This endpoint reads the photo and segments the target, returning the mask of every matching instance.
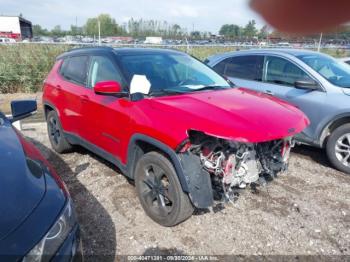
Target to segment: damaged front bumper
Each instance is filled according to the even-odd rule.
[[[189,195],[194,206],[198,208],[207,208],[214,205],[214,200],[226,202],[232,200],[234,190],[237,188],[244,188],[248,185],[253,185],[266,184],[266,177],[270,180],[274,178],[277,174],[286,170],[288,166],[288,161],[290,154],[290,150],[295,145],[292,137],[260,143],[245,143],[226,140],[203,134],[198,132],[190,136],[189,140],[182,144],[177,153],[179,158],[188,187]]]

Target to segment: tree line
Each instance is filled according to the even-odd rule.
[[[138,19],[131,19],[125,23],[119,24],[108,14],[101,14],[94,18],[89,18],[83,26],[71,25],[70,30],[64,30],[58,25],[51,30],[47,30],[39,25],[33,25],[33,32],[34,36],[50,36],[59,37],[69,35],[94,36],[98,36],[98,23],[100,23],[100,28],[101,36],[130,36],[136,38],[142,38],[148,36],[160,36],[165,38],[178,39],[188,38],[195,39],[208,39],[212,35],[210,32],[196,31],[189,31],[177,24],[172,24],[165,21]],[[226,24],[222,25],[219,31],[219,35],[230,40],[238,40],[247,39],[245,40],[259,39],[259,40],[272,38],[289,40],[297,37],[288,35],[269,29],[266,25],[258,29],[255,20],[250,20],[244,27],[236,24]],[[342,39],[346,40],[350,39],[350,25],[344,25],[336,28],[330,33],[324,34],[324,39]],[[307,39],[315,39],[319,36],[317,35],[303,37]]]
[[[100,28],[101,36],[131,36],[136,38],[150,36],[160,36],[166,38],[180,39],[187,37],[197,39],[204,39],[208,38],[212,35],[211,32],[205,31],[189,31],[185,28],[177,24],[168,23],[167,21],[136,19],[132,18],[124,24],[118,24],[115,19],[108,14],[101,14],[94,18],[89,18],[83,26],[71,25],[69,30],[63,30],[60,25],[56,25],[51,31],[37,24],[33,26],[33,34],[36,36],[52,36],[59,37],[69,35],[75,35],[98,36],[98,23],[100,23]],[[240,27],[236,25],[223,25],[220,30],[220,34],[226,37],[234,37],[239,36],[254,37],[258,32],[255,21],[251,20],[245,27]]]
[[[107,14],[101,14],[94,18],[89,18],[83,26],[71,25],[69,30],[63,30],[60,25],[55,26],[52,30],[48,30],[39,25],[33,25],[33,34],[36,36],[53,36],[58,37],[68,35],[75,35],[98,36],[98,23],[100,23],[100,30],[101,36],[130,36],[135,37],[158,36],[173,38],[181,38],[187,35],[187,30],[179,25],[169,23],[166,21],[135,19],[131,18],[127,23],[122,24],[118,24],[114,18]]]
[[[242,27],[238,25],[234,24],[226,24],[222,25],[219,31],[219,34],[226,37],[227,38],[233,39],[248,38],[258,38],[263,39],[267,38],[269,34],[269,30],[267,26],[263,26],[260,30],[257,29],[255,20],[250,20],[246,25]]]

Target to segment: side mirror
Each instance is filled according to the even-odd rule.
[[[299,89],[304,89],[315,90],[319,89],[319,86],[317,82],[313,80],[297,80],[294,84],[295,87]]]
[[[120,83],[119,83],[115,81],[103,81],[96,83],[96,85],[94,87],[94,91],[96,94],[110,96],[122,97],[127,95],[127,93],[122,91],[122,87],[121,87]]]
[[[35,100],[16,100],[11,102],[11,107],[12,117],[9,121],[13,122],[26,118],[30,116],[37,111],[37,104]]]

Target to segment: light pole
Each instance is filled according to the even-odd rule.
[[[98,44],[101,45],[101,31],[100,24],[100,20],[98,20]]]
[[[321,32],[319,41],[318,46],[318,50],[316,51],[320,52],[322,39],[323,35],[323,33]]]

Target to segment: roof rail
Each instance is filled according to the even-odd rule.
[[[73,48],[65,52],[71,52],[80,50],[93,49],[104,49],[113,50],[113,48],[109,46],[82,46],[84,47]]]
[[[58,56],[57,56],[56,60],[58,60],[65,56],[70,54],[71,53],[78,51],[89,50],[91,49],[92,50],[104,49],[105,50],[115,50],[112,47],[108,46],[87,46],[83,47],[73,48],[63,53]]]

